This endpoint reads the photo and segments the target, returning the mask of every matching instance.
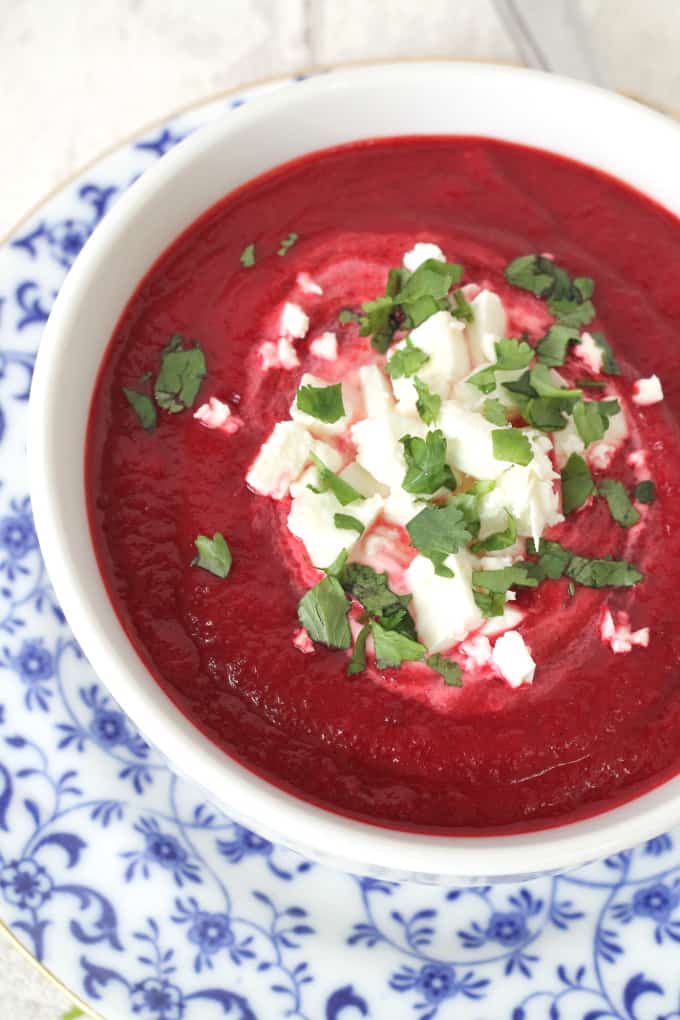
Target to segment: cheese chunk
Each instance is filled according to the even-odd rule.
[[[467,347],[465,343],[463,323],[456,319],[446,310],[439,310],[410,332],[410,338],[413,345],[423,351],[430,358],[415,374],[435,393],[444,398],[448,397],[453,383],[467,375],[471,368]],[[397,410],[400,414],[417,416],[416,406],[417,394],[411,376],[392,380],[392,387],[397,404]],[[405,346],[406,341],[402,341],[394,347],[396,351]]]
[[[338,355],[338,347],[336,334],[328,330],[310,344],[310,352],[314,355],[324,360],[333,361],[337,359]]]
[[[366,418],[380,418],[394,409],[391,391],[386,378],[377,365],[364,365],[359,370],[359,377]]]
[[[297,394],[293,401],[290,410],[291,419],[305,426],[313,435],[326,436],[342,435],[348,428],[351,412],[351,407],[348,401],[347,387],[342,386],[342,396],[344,408],[346,413],[334,422],[325,422],[300,410],[297,404]],[[325,388],[329,386],[328,382],[309,373],[304,373],[300,381],[298,389],[304,386],[310,386],[316,388]]]
[[[507,470],[507,462],[498,460],[494,457],[491,433],[499,427],[485,420],[480,414],[462,408],[455,401],[443,401],[438,423],[447,439],[447,459],[452,466],[476,479],[497,479]]]
[[[389,489],[380,483],[371,475],[357,462],[353,461],[344,468],[340,473],[340,477],[354,488],[364,497],[369,497],[377,494],[385,497],[389,495]],[[332,470],[338,470],[333,467]]]
[[[495,342],[506,333],[507,325],[507,317],[502,302],[496,293],[488,290],[483,290],[470,302],[474,317],[472,322],[466,325],[465,330],[473,366],[477,366],[485,362],[492,362],[496,361]]]
[[[358,542],[361,536],[356,530],[340,528],[334,523],[334,515],[340,513],[354,517],[367,529],[375,520],[382,509],[384,501],[377,495],[343,506],[330,491],[318,493],[313,492],[307,485],[318,487],[318,474],[315,468],[311,468],[304,475],[300,482],[291,489],[292,498],[288,521],[288,529],[303,542],[313,565],[321,569],[330,565],[343,549],[349,550]]]
[[[649,406],[662,401],[664,398],[663,390],[658,376],[653,375],[648,378],[639,379],[634,385],[632,401],[639,406]]]
[[[387,414],[378,419],[365,419],[352,426],[351,432],[358,449],[357,462],[379,482],[391,489],[400,488],[406,472],[406,464],[400,438],[406,435],[414,435],[424,437],[426,429],[422,422],[402,417],[396,414]]]
[[[414,272],[425,262],[430,259],[434,259],[438,261],[446,262],[444,254],[439,246],[433,243],[428,243],[420,242],[415,244],[413,248],[404,254],[403,259],[403,266],[410,272]]]
[[[536,665],[520,633],[516,630],[509,630],[496,640],[492,653],[492,661],[502,676],[512,688],[516,688],[533,682]]]
[[[595,374],[599,374],[602,370],[603,356],[603,351],[598,345],[593,336],[586,331],[581,334],[580,342],[572,347],[574,355],[586,365],[589,370]]]
[[[558,475],[554,471],[548,454],[551,447],[550,438],[527,429],[526,434],[530,441],[534,455],[533,460],[526,466],[503,463],[504,469],[501,475],[497,476],[495,488],[483,498],[481,505],[481,534],[485,536],[506,527],[508,510],[516,518],[518,535],[525,537],[531,537],[535,543],[539,542],[542,534],[547,528],[564,520],[559,508],[559,496],[553,484]]]
[[[290,337],[294,339],[301,339],[305,337],[308,331],[310,322],[309,318],[302,308],[298,305],[290,302],[286,302],[283,307],[281,315],[279,327],[281,335]]]
[[[429,559],[420,555],[416,556],[405,572],[405,579],[413,596],[412,607],[419,639],[424,643],[430,652],[444,651],[462,639],[481,624],[483,617],[474,600],[471,582],[471,575],[476,559],[463,550],[447,557],[445,563],[455,573],[453,578],[441,577],[435,574],[434,566]]]
[[[246,477],[247,484],[258,493],[278,500],[287,495],[291,484],[298,478],[309,459],[312,448],[312,437],[301,424],[290,421],[276,423],[272,432],[261,448]]]

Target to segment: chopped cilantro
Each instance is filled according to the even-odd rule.
[[[241,265],[246,268],[254,266],[256,262],[255,251],[255,244],[250,242],[243,250],[240,256]]]
[[[582,300],[576,296],[568,298],[556,298],[549,301],[550,310],[561,325],[577,328],[591,322],[595,315],[595,308],[590,300]]]
[[[557,323],[550,327],[547,333],[537,344],[536,351],[538,362],[551,367],[558,367],[565,363],[570,345],[579,343],[579,334],[578,330],[570,326]]]
[[[546,298],[552,293],[555,285],[555,265],[553,261],[540,255],[525,255],[515,259],[506,267],[505,276],[510,284],[529,291],[539,298]]]
[[[458,687],[462,687],[462,670],[458,663],[438,653],[427,657],[426,662],[428,666],[442,676],[446,685]]]
[[[345,325],[353,322],[357,322],[361,320],[360,314],[349,308],[342,308],[338,315],[338,323]]]
[[[177,413],[189,408],[193,405],[207,370],[205,357],[202,348],[194,340],[194,346],[184,350],[184,338],[176,333],[161,353],[161,367],[154,388],[155,400],[159,407],[171,413]]]
[[[640,513],[633,505],[625,487],[620,481],[606,478],[599,482],[598,492],[606,500],[611,515],[615,522],[628,529],[640,520]]]
[[[510,547],[516,542],[517,536],[517,523],[515,517],[506,509],[507,525],[505,530],[493,533],[472,545],[471,551],[476,555],[484,551],[498,551]]]
[[[474,313],[471,305],[466,299],[462,291],[458,289],[453,292],[452,297],[454,304],[451,309],[451,314],[455,317],[465,322],[470,323],[474,321]]]
[[[582,394],[581,389],[571,389],[557,385],[553,381],[550,370],[546,364],[536,364],[530,373],[530,385],[535,391],[536,395],[541,397],[552,398],[574,402],[580,398]]]
[[[298,619],[312,640],[334,648],[349,648],[351,644],[351,633],[347,617],[350,608],[350,604],[339,581],[334,576],[326,576],[304,595],[298,604]]]
[[[228,544],[221,533],[216,532],[212,539],[204,535],[199,535],[195,540],[197,555],[192,564],[209,572],[222,579],[228,577],[232,564],[232,556]]]
[[[418,325],[437,311],[448,307],[446,298],[451,287],[461,279],[462,266],[428,259],[411,274],[401,269],[393,269],[389,271],[385,294],[363,305],[364,315],[361,321],[360,335],[372,337],[372,347],[383,353],[387,350],[397,329],[404,324]]]
[[[572,279],[567,271],[552,260],[540,255],[526,255],[515,259],[506,268],[506,279],[513,285],[529,291],[539,298],[548,300],[550,310],[560,324],[573,327],[577,327],[591,321],[595,314],[595,309],[590,300],[594,289],[593,281],[589,278],[579,277]]]
[[[496,387],[496,381],[495,376],[496,368],[495,364],[482,369],[470,376],[466,381],[477,388],[483,393],[491,393]]]
[[[347,671],[348,675],[351,676],[364,671],[366,667],[366,653],[365,649],[368,636],[370,632],[370,627],[367,623],[358,634],[348,666]]]
[[[428,299],[435,302],[445,299],[452,286],[460,281],[462,274],[462,268],[459,264],[447,263],[434,259],[428,259],[423,263],[408,277],[395,297],[395,303],[404,306],[412,317],[411,310],[412,306]]]
[[[531,566],[532,575],[540,581],[547,579],[556,580],[562,577],[571,559],[572,554],[570,550],[566,549],[558,543],[541,539],[538,551],[531,540],[528,544],[528,551],[533,554],[539,554],[539,561]]]
[[[485,618],[492,618],[504,615],[505,603],[505,593],[501,592],[493,592],[474,590],[473,597],[476,604]]]
[[[496,362],[493,367],[497,370],[511,371],[527,368],[535,354],[535,350],[526,341],[509,338],[502,338],[495,342]]]
[[[565,573],[577,584],[593,588],[614,587],[630,587],[642,581],[644,576],[632,565],[624,561],[619,561],[607,558],[603,559],[590,559],[573,554]]]
[[[574,406],[572,411],[576,427],[581,438],[586,446],[595,441],[602,439],[609,425],[609,417],[619,413],[621,407],[616,400],[585,401],[579,400]]]
[[[398,631],[386,629],[373,619],[370,623],[373,638],[377,665],[379,669],[398,667],[405,661],[420,661],[424,660],[426,652],[425,646]]]
[[[412,380],[418,396],[416,403],[416,409],[421,419],[425,424],[430,425],[434,424],[439,414],[441,407],[441,398],[437,393],[432,393],[427,384],[417,377]]]
[[[442,576],[453,576],[452,572],[444,563],[447,556],[465,546],[473,536],[466,526],[463,511],[451,502],[443,506],[427,505],[407,523],[406,528],[413,546],[434,563],[436,573]]]
[[[384,295],[363,304],[364,315],[360,318],[360,336],[372,336],[371,344],[374,349],[382,353],[386,352],[390,345],[398,325],[393,315],[394,305],[394,297],[401,285],[403,271],[399,269],[390,269],[389,271]]]
[[[455,506],[462,512],[465,525],[472,536],[477,536],[480,529],[480,514],[479,501],[495,488],[496,482],[482,480],[475,483],[465,493],[457,493],[449,497],[449,505]]]
[[[576,387],[595,389],[600,390],[605,388],[606,384],[604,381],[587,378],[580,378],[576,380]]]
[[[583,506],[595,489],[590,470],[585,460],[576,453],[572,453],[561,472],[562,496],[563,511],[566,515]]]
[[[297,241],[299,237],[298,233],[291,232],[288,236],[280,241],[280,246],[276,254],[284,257],[287,252]]]
[[[348,556],[348,552],[346,549],[342,549],[332,564],[325,568],[322,568],[327,575],[339,576],[345,566]]]
[[[405,346],[396,350],[385,366],[385,371],[394,379],[413,376],[420,368],[430,360],[430,356],[413,344],[410,337],[406,337]]]
[[[348,563],[339,571],[338,578],[343,588],[364,607],[369,616],[377,618],[384,628],[397,631],[415,641],[417,637],[414,622],[407,608],[412,596],[400,596],[390,590],[387,573],[379,574],[365,564],[355,563]]]
[[[564,406],[561,398],[534,397],[528,400],[522,412],[527,423],[541,431],[554,432],[565,428],[567,421],[564,415]]]
[[[516,586],[534,588],[538,586],[539,581],[531,575],[529,563],[520,562],[508,567],[492,570],[480,570],[472,572],[472,586],[494,593],[506,593],[511,587]]]
[[[447,443],[441,430],[435,430],[427,433],[425,439],[408,435],[402,437],[400,441],[403,446],[407,469],[402,486],[408,493],[430,495],[442,487],[452,490],[456,487],[456,481],[450,467],[446,462]]]
[[[634,491],[634,497],[637,502],[644,504],[650,504],[654,502],[656,498],[656,487],[654,482],[650,480],[644,480],[636,485]]]
[[[360,535],[365,531],[363,523],[355,517],[351,515],[340,513],[334,513],[334,524],[337,529],[354,530]]]
[[[157,412],[153,401],[150,396],[138,392],[125,386],[122,391],[138,418],[143,428],[147,431],[153,431],[157,423]]]
[[[508,420],[506,409],[499,399],[492,398],[487,398],[483,404],[482,412],[484,417],[493,424],[500,426],[506,425]]]
[[[314,491],[322,492],[331,491],[338,501],[344,506],[365,499],[362,495],[348,483],[333,472],[312,452],[310,456],[317,470],[319,481],[319,489]]]
[[[602,353],[602,366],[601,370],[604,374],[613,375],[621,375],[621,370],[614,357],[612,349],[601,331],[592,331],[591,336]]]
[[[506,461],[525,466],[529,464],[533,458],[533,452],[528,437],[517,429],[507,428],[493,430],[491,434],[494,459]]]
[[[296,399],[297,407],[300,411],[326,423],[335,423],[345,415],[341,384],[338,383],[323,387],[308,385],[301,386],[297,392]]]

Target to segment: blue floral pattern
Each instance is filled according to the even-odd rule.
[[[680,835],[674,832],[575,872],[519,884],[451,889],[402,884],[345,875],[317,866],[245,829],[205,802],[200,791],[173,774],[114,703],[81,654],[46,579],[30,512],[25,453],[28,391],[42,329],[65,274],[93,230],[128,185],[192,130],[251,98],[248,94],[183,115],[115,153],[52,199],[0,251],[0,867],[0,915],[32,953],[108,1020],[336,1020],[435,1020],[680,1020]]]

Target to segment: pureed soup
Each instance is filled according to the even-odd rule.
[[[326,151],[281,167],[228,196],[188,229],[155,264],[128,304],[109,346],[92,403],[87,454],[87,486],[93,539],[110,597],[128,636],[159,684],[190,720],[230,755],[286,790],[339,812],[391,826],[444,833],[536,828],[596,813],[676,774],[680,761],[680,629],[677,624],[680,551],[678,387],[680,224],[662,209],[604,174],[543,152],[480,138],[383,139]]]

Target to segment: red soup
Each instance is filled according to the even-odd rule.
[[[604,174],[539,151],[477,138],[403,138],[350,145],[297,160],[250,183],[209,210],[162,255],[132,297],[111,339],[90,409],[86,480],[93,539],[111,601],[140,657],[176,706],[226,753],[289,792],[341,813],[398,828],[444,833],[537,828],[594,814],[675,775],[680,765],[680,542],[679,223],[660,207]]]

